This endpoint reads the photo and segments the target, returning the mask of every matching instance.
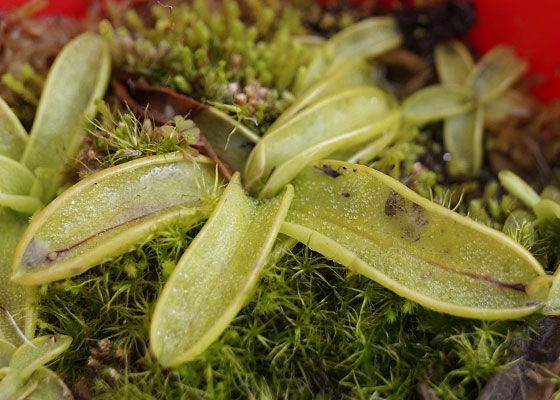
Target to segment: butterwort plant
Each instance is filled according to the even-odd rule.
[[[0,289],[2,295],[0,325],[0,363],[1,367],[0,398],[11,399],[55,398],[63,399],[72,398],[71,393],[60,378],[53,372],[43,366],[66,350],[72,341],[71,337],[56,335],[33,338],[36,325],[36,311],[34,303],[36,285],[21,286],[10,280],[12,257],[17,244],[28,225],[30,215],[34,214],[53,198],[64,179],[65,165],[74,157],[79,145],[79,135],[84,132],[85,120],[93,117],[96,109],[95,102],[104,96],[110,74],[111,59],[108,46],[97,34],[85,33],[70,41],[56,58],[46,80],[29,136],[5,101],[0,100]]]
[[[540,311],[555,300],[547,288],[550,280],[537,260],[528,251],[507,236],[424,198],[399,182],[365,165],[403,133],[426,121],[439,108],[410,100],[403,109],[389,93],[377,86],[368,71],[363,56],[372,57],[399,45],[401,39],[392,19],[375,17],[352,26],[320,45],[311,64],[299,97],[260,138],[235,128],[222,148],[223,159],[231,162],[236,171],[230,178],[220,173],[213,160],[188,150],[140,158],[93,174],[60,194],[13,235],[13,264],[9,284],[20,290],[80,274],[109,258],[117,256],[173,223],[189,227],[208,220],[173,269],[158,299],[150,323],[150,350],[163,367],[173,367],[195,359],[223,332],[248,299],[276,245],[285,248],[299,242],[341,264],[430,309],[462,317],[485,319],[513,319]],[[61,143],[74,143],[75,138],[64,138],[53,133],[49,141],[41,139],[50,130],[36,128],[25,148],[22,161],[30,182],[23,195],[41,202],[23,210],[1,209],[13,218],[17,211],[33,213],[52,199],[61,181],[40,173],[61,167]],[[210,137],[213,125],[221,130],[227,118],[209,108],[205,114],[211,119],[199,134]],[[97,89],[106,83],[105,63],[103,68],[83,72]],[[91,114],[89,106],[103,91],[92,90],[77,115]],[[70,43],[59,58],[85,37],[104,49],[103,41],[91,33]],[[27,148],[35,143],[50,143],[39,148],[48,153],[40,158]],[[254,141],[251,151],[235,136]],[[16,162],[4,175],[9,183],[9,173],[23,165]],[[33,320],[19,321],[30,326],[26,334],[33,335]],[[48,80],[43,96],[52,96]],[[69,157],[76,148],[69,146],[63,154]]]

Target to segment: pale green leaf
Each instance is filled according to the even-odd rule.
[[[532,108],[532,100],[525,95],[513,89],[510,89],[487,103],[485,107],[485,120],[488,122],[498,123],[512,117],[517,118],[527,118],[531,116]]]
[[[29,343],[23,343],[13,354],[9,364],[10,370],[18,373],[19,377],[27,379],[40,367],[53,360],[65,351],[70,345],[72,341],[72,337],[61,335],[49,335],[32,339]]]
[[[17,348],[11,343],[3,339],[0,339],[0,368],[7,367],[11,358],[13,354]]]
[[[0,205],[8,207],[24,214],[33,214],[44,206],[40,199],[32,196],[13,195],[9,195],[0,193]]]
[[[471,176],[475,174],[480,170],[483,160],[483,134],[484,110],[480,107],[474,111],[447,119],[444,121],[444,141],[445,149],[450,153],[449,170],[452,175],[466,175]]]
[[[18,162],[10,158],[0,155],[0,193],[24,195],[25,194],[29,194],[35,180],[35,176],[24,166]]]
[[[255,145],[261,138],[243,125],[222,112],[210,106],[209,108],[193,114],[191,118],[204,136],[209,142],[219,158],[227,163],[235,171],[243,171],[246,161],[251,151]]]
[[[516,209],[509,214],[504,223],[502,228],[502,232],[515,239],[515,234],[521,230],[526,230],[527,233],[531,235],[534,233],[534,229],[532,223],[536,218],[529,212],[523,209]]]
[[[5,399],[24,399],[36,390],[40,381],[29,379],[31,375],[45,364],[51,361],[66,350],[72,342],[72,338],[60,335],[54,335],[52,336],[45,336],[33,339],[31,342],[22,344],[13,354],[10,361],[8,373],[0,382],[0,398]]]
[[[551,219],[560,218],[560,204],[552,200],[546,199],[542,199],[534,205],[533,209],[538,218],[544,220]]]
[[[452,84],[461,85],[465,83],[474,66],[474,62],[470,53],[464,44],[456,40],[453,40],[448,42],[438,44],[435,49],[434,54],[434,60],[439,79],[444,84]]]
[[[261,270],[273,245],[280,226],[286,214],[293,195],[293,189],[290,185],[283,196],[264,202],[258,202],[246,196],[237,173],[229,184],[214,212],[204,227],[191,244],[179,262],[165,286],[157,302],[150,328],[151,349],[161,364],[166,367],[175,366],[193,359],[203,351],[222,333],[242,307],[257,281]]]
[[[431,122],[451,117],[462,114],[472,109],[473,105],[471,93],[462,86],[454,85],[432,85],[419,90],[406,99],[402,104],[403,117],[406,124],[419,126]]]
[[[29,395],[35,391],[38,385],[38,382],[31,380],[23,381],[14,374],[7,374],[0,383],[0,398],[10,400],[25,400]]]
[[[530,208],[533,208],[541,199],[537,192],[520,177],[511,171],[507,170],[503,170],[499,172],[498,177],[501,184],[509,193],[521,200],[524,204]]]
[[[35,176],[24,166],[18,162],[5,156],[0,155],[0,207],[8,207],[20,212],[28,214],[32,214],[44,206],[37,197],[31,195],[33,186],[36,180]]]
[[[548,297],[542,310],[542,313],[548,315],[560,315],[560,269],[557,269],[554,275],[553,279],[552,284],[549,291]]]
[[[486,319],[500,319],[515,318],[532,313],[542,305],[544,294],[540,292],[532,296],[527,295],[527,286],[536,278],[544,274],[543,269],[531,254],[505,235],[425,199],[394,179],[370,168],[338,161],[321,161],[303,171],[294,182],[295,196],[281,232],[297,239],[311,248],[358,273],[367,276],[399,294],[434,310],[464,317]]]
[[[304,92],[326,75],[334,71],[342,64],[349,62],[373,58],[400,45],[403,40],[394,19],[389,17],[372,17],[354,24],[336,34],[324,43],[321,49],[317,52],[310,65],[304,81],[299,89]]]
[[[21,123],[14,113],[0,96],[0,154],[15,160],[19,160],[28,141],[28,135]]]
[[[270,127],[268,131],[272,132],[298,113],[305,108],[338,92],[349,88],[371,85],[373,82],[371,68],[365,63],[361,61],[343,65],[338,68],[331,74],[322,79],[297,98],[298,99],[278,117]]]
[[[518,58],[514,50],[510,47],[506,45],[498,45],[486,53],[479,61],[471,73],[467,80],[467,84],[473,91],[476,98],[481,104],[485,104],[499,95],[504,92],[525,72],[528,67],[528,63],[524,60]]]
[[[547,185],[542,191],[540,195],[541,200],[542,199],[547,199],[552,200],[560,204],[560,188],[556,187],[557,186]]]
[[[273,131],[267,133],[254,149],[247,162],[244,178],[246,187],[250,188],[257,183],[260,183],[253,191],[258,191],[260,185],[264,184],[271,172],[298,155],[338,136],[363,128],[368,125],[378,122],[385,117],[391,109],[392,104],[387,95],[383,90],[373,87],[360,87],[346,90],[317,103],[301,112]],[[306,159],[307,164],[315,160]],[[333,147],[332,151],[339,150]]]
[[[358,150],[342,158],[336,157],[332,157],[341,160],[359,164],[365,164],[369,162],[379,155],[379,154],[397,138],[400,126],[396,125],[390,129],[385,130],[382,135],[367,145],[363,146]]]
[[[172,222],[179,222],[189,225],[205,217],[212,202],[217,177],[213,163],[203,157],[188,161],[183,154],[168,154],[135,160],[97,173],[73,186],[58,197],[34,218],[16,250],[12,279],[20,284],[30,285],[43,283],[76,275],[98,264],[107,258],[122,254],[160,228]]]
[[[111,56],[108,46],[100,36],[93,33],[84,33],[69,42],[58,55],[47,77],[30,134],[30,139],[21,160],[32,172],[39,168],[52,171],[44,180],[42,201],[50,201],[63,179],[65,164],[72,160],[79,150],[79,137],[84,131],[86,119],[93,117],[95,112],[95,101],[103,97],[109,80],[111,65]]]
[[[28,224],[28,218],[17,213],[7,208],[0,208],[0,306],[4,308],[0,310],[0,339],[3,339],[15,345],[21,344],[22,339],[16,327],[26,336],[30,337],[33,335],[35,327],[35,312],[31,302],[34,296],[35,288],[23,287],[14,283],[10,280],[13,256],[17,245]]]
[[[71,400],[73,397],[71,392],[60,377],[54,372],[47,368],[43,367],[36,370],[31,377],[31,380],[37,382],[37,386],[35,389],[25,400]]]
[[[340,149],[353,148],[375,138],[379,137],[375,150],[371,144],[365,148],[365,152],[357,155],[363,157],[372,155],[385,144],[391,142],[393,138],[391,134],[383,135],[387,131],[394,131],[393,127],[399,123],[400,118],[400,114],[397,110],[386,113],[388,114],[378,121],[352,131],[344,133],[333,138],[326,140],[304,150],[280,165],[272,171],[259,194],[259,198],[270,198],[280,191],[284,186],[294,179],[301,170],[307,165],[312,162],[326,157]]]

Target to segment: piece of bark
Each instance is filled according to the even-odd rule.
[[[560,371],[560,317],[546,317],[540,321],[538,335],[529,335],[529,339],[515,338],[509,348],[515,349],[516,353],[508,360],[513,364],[506,369],[494,375],[479,395],[478,400],[549,400],[555,391],[556,383],[555,377]]]

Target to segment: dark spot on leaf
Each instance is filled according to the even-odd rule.
[[[400,212],[404,212],[405,208],[405,199],[399,194],[393,190],[391,190],[385,204],[385,215],[389,216],[393,216]]]
[[[411,212],[412,212],[413,220],[416,226],[421,227],[422,227],[428,224],[428,220],[425,218],[424,213],[424,208],[416,203],[412,203],[412,207]]]
[[[341,175],[340,173],[334,170],[328,166],[326,165],[321,166],[323,167],[314,167],[322,171],[324,174],[333,178],[335,178]]]
[[[346,198],[350,197],[350,193],[345,192],[344,191],[341,195]]]

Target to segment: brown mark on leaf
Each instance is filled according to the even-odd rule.
[[[424,214],[424,208],[416,203],[412,203],[411,213],[414,224],[419,228],[421,228],[427,225],[428,224],[428,220],[426,218]]]
[[[342,174],[334,170],[328,166],[326,165],[320,166],[322,167],[315,166],[315,168],[321,171],[326,175],[333,178],[336,178]]]
[[[350,197],[350,193],[346,192],[341,193],[342,196],[346,198],[349,198]]]
[[[394,216],[398,213],[401,213],[405,211],[405,198],[395,191],[391,190],[386,201],[384,211],[386,216]]]

